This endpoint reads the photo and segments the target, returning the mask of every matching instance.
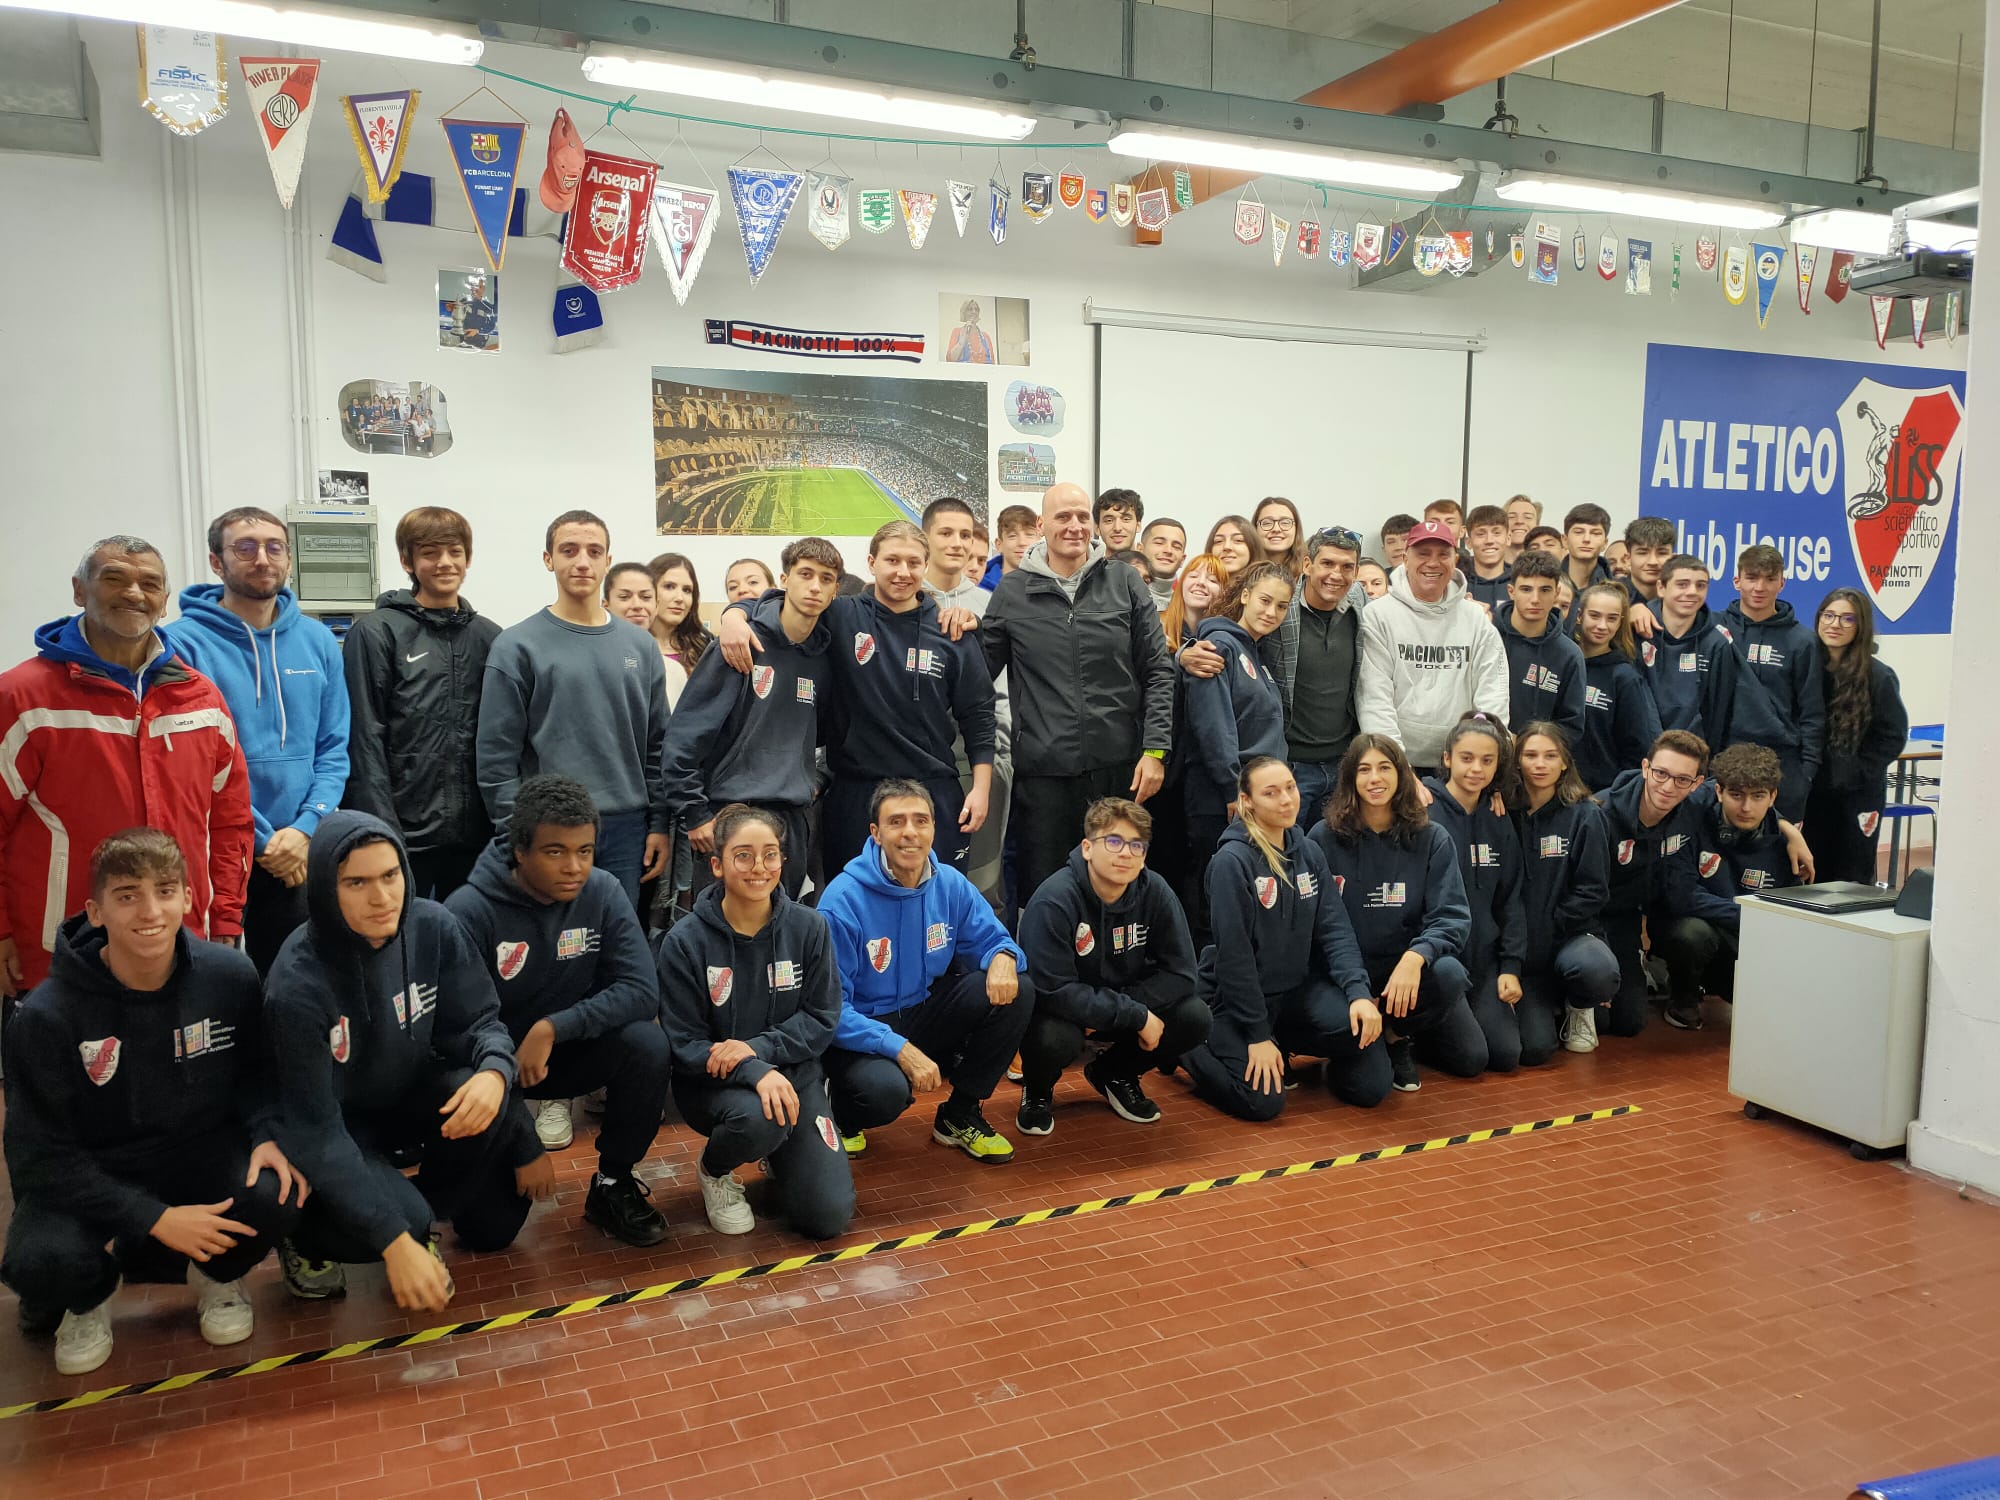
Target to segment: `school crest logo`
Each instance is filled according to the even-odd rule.
[[[512,942],[502,942],[496,944],[496,972],[502,981],[511,980],[518,976],[524,967],[530,951],[530,946],[526,941]]]
[[[1857,566],[1878,608],[1891,619],[1900,618],[1921,595],[1941,555],[1955,505],[1965,436],[1964,410],[1955,389],[1947,385],[1923,389],[1897,388],[1864,378],[1841,404],[1839,418],[1848,532]]]
[[[1074,936],[1075,951],[1080,956],[1086,956],[1094,951],[1096,944],[1094,932],[1087,923],[1080,923],[1076,928]]]
[[[710,966],[705,969],[709,997],[713,1005],[719,1006],[726,1003],[733,993],[733,968]]]
[[[892,940],[887,936],[866,941],[865,950],[872,968],[878,973],[885,973],[892,960]]]
[[[1632,862],[1635,851],[1635,841],[1630,839],[1620,840],[1616,852],[1617,862],[1621,865],[1628,865]]]
[[[1651,668],[1656,664],[1658,653],[1657,648],[1651,640],[1645,640],[1640,643],[1642,657],[1647,668]]]
[[[1873,812],[1868,812],[1858,815],[1857,824],[1861,833],[1865,835],[1875,835],[1879,825],[1879,813]]]
[[[768,698],[775,680],[775,670],[771,666],[759,664],[752,667],[751,684],[756,697],[760,699]]]
[[[1722,862],[1720,853],[1713,851],[1701,853],[1698,860],[1698,870],[1701,877],[1705,879],[1713,877],[1719,870]]]
[[[348,1016],[341,1015],[329,1032],[329,1041],[331,1053],[335,1062],[343,1064],[349,1059],[351,1052],[351,1030]]]
[[[121,1040],[115,1036],[101,1039],[80,1041],[78,1047],[81,1061],[87,1076],[94,1085],[103,1086],[115,1075],[121,1055]]]
[[[840,1151],[841,1146],[837,1132],[833,1124],[827,1116],[819,1115],[816,1119],[816,1129],[824,1144],[831,1150]]]
[[[1333,877],[1336,888],[1336,893],[1344,898],[1344,875],[1336,874]]]
[[[1278,893],[1278,882],[1274,876],[1265,875],[1256,877],[1255,891],[1258,902],[1266,910],[1274,908]]]
[[[1243,671],[1251,680],[1256,680],[1258,676],[1256,666],[1250,657],[1246,655],[1239,655],[1239,661]]]
[[[862,632],[855,635],[854,642],[854,654],[857,664],[865,665],[872,660],[876,652],[876,642],[871,634]]]

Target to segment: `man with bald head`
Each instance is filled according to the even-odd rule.
[[[82,910],[90,892],[90,852],[111,835],[144,825],[166,832],[179,845],[187,866],[188,926],[198,935],[227,942],[239,936],[253,831],[248,778],[232,720],[218,688],[181,659],[158,627],[169,600],[166,567],[156,547],[139,537],[119,535],[102,539],[86,551],[71,580],[77,615],[57,619],[35,631],[37,655],[0,675],[0,996],[15,999],[46,977],[61,922]]]
[[[1134,568],[1112,563],[1093,533],[1091,496],[1074,483],[1057,483],[1042,496],[1043,537],[997,585],[979,631],[993,675],[1008,671],[1013,718],[1014,816],[1020,827],[1017,861],[1018,887],[1023,904],[1045,878],[1064,866],[1081,833],[1085,809],[1101,797],[1128,797],[1144,803],[1161,786],[1172,727],[1173,664],[1147,584]]]

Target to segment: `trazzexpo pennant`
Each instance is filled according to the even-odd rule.
[[[579,179],[575,206],[568,215],[560,265],[596,293],[606,293],[634,284],[643,272],[649,218],[659,166],[651,160],[613,155],[586,148],[584,165]]]
[[[445,118],[440,121],[473,223],[490,266],[497,272],[503,268],[508,229],[526,129],[526,121],[485,121]]]
[[[761,280],[800,192],[804,175],[793,171],[729,167],[728,176],[746,262],[753,285]]]
[[[343,114],[358,155],[367,198],[372,202],[385,202],[402,169],[403,154],[420,95],[414,88],[393,91],[342,96]]]
[[[653,239],[678,304],[683,306],[707,251],[719,213],[718,195],[714,188],[656,181],[653,193],[651,217]]]
[[[213,33],[142,24],[138,29],[139,97],[144,108],[177,135],[192,136],[223,119],[229,107],[225,54],[221,37]]]
[[[289,212],[293,202],[303,162],[312,114],[316,102],[320,63],[317,59],[297,59],[243,56],[239,58],[261,142],[265,149],[280,203]]]

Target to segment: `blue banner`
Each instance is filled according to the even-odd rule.
[[[1792,607],[1806,621],[1828,589],[1854,587],[1875,602],[1879,634],[1944,634],[1950,629],[1956,546],[1953,522],[1965,441],[1964,372],[1649,343],[1640,448],[1639,509],[1677,522],[1680,550],[1704,558],[1725,597],[1741,550],[1762,542],[1783,552]]]
[[[501,271],[526,127],[524,122],[494,122],[444,118],[441,122],[472,219],[493,271]]]

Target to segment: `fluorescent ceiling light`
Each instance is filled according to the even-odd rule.
[[[1020,140],[1035,130],[1036,118],[962,100],[890,92],[863,84],[848,84],[659,55],[627,56],[593,52],[582,60],[582,70],[592,82],[765,109],[1001,140]]]
[[[1854,210],[1830,210],[1804,215],[1791,223],[1792,242],[1879,256],[1888,254],[1893,216]],[[1935,250],[1977,250],[1978,227],[1935,220],[1911,220],[1906,223],[1907,243]]]
[[[472,65],[481,59],[485,43],[476,36],[316,7],[251,3],[247,0],[0,0],[0,8],[69,15],[81,18],[149,24],[292,44],[305,48],[344,51],[447,64]]]
[[[1784,223],[1788,215],[1774,206],[1742,200],[1706,198],[1695,195],[1549,176],[1509,175],[1494,190],[1505,201],[1541,207],[1596,213],[1617,214],[1737,229],[1765,229]]]
[[[1177,161],[1262,175],[1290,176],[1359,187],[1401,190],[1412,193],[1441,192],[1456,186],[1465,174],[1455,169],[1418,160],[1345,151],[1337,148],[1287,145],[1263,138],[1213,135],[1162,127],[1138,128],[1123,121],[1106,145],[1116,155],[1159,161]]]

